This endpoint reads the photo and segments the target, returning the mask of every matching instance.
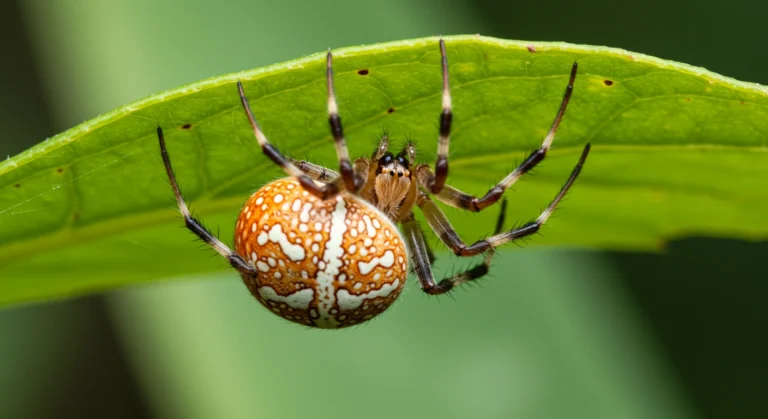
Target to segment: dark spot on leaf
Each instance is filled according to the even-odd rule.
[[[187,130],[191,128],[192,126],[192,124],[190,123],[188,123],[183,125],[182,124],[181,129]]]
[[[80,217],[80,213],[74,213],[73,216],[73,220],[75,221],[79,220]]]
[[[606,79],[605,81],[604,79],[604,84],[607,86],[611,86],[615,83],[611,80]]]
[[[740,104],[744,104],[745,102],[742,100],[741,99]]]
[[[20,188],[21,186],[22,185],[18,183],[13,186],[16,188]]]
[[[537,52],[536,48],[532,45],[527,45],[526,49],[527,47],[528,52],[532,53],[536,53]]]
[[[391,114],[391,113],[395,112],[395,109],[393,108],[389,108],[387,111],[387,113]]]
[[[369,74],[369,70],[367,69],[362,69],[357,71],[357,73],[360,75],[367,75]]]
[[[691,101],[691,98],[689,98],[685,99],[689,102]]]
[[[57,171],[59,173],[63,173],[64,169],[62,168],[58,168]]]

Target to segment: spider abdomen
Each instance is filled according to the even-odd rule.
[[[383,214],[365,201],[349,194],[341,194],[334,198],[324,201],[306,192],[295,178],[285,178],[267,184],[252,195],[241,210],[236,225],[235,246],[238,254],[258,270],[257,277],[243,275],[243,280],[253,295],[267,308],[284,318],[302,324],[323,328],[340,328],[360,323],[380,314],[397,298],[406,280],[408,259],[405,245],[396,226]]]

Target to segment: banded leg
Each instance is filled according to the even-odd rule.
[[[350,161],[349,154],[345,141],[342,126],[341,119],[338,113],[338,108],[335,96],[332,65],[332,54],[330,50],[327,52],[326,70],[328,97],[328,109],[330,130],[333,136],[339,162],[339,171],[348,191],[354,194],[365,184],[364,179],[356,173]]]
[[[408,224],[404,224],[404,229],[406,233],[405,239],[413,259],[414,267],[420,282],[422,290],[428,294],[433,295],[442,294],[448,292],[457,286],[479,278],[485,275],[489,272],[490,262],[495,252],[492,248],[486,252],[482,262],[467,270],[444,279],[436,283],[432,274],[430,266],[434,258],[427,244],[423,239],[423,232],[421,242],[415,239],[415,230],[421,231],[418,225],[415,221],[409,220]],[[503,200],[501,206],[499,217],[498,217],[494,234],[499,234],[503,229],[506,210],[506,200]],[[425,262],[430,262],[426,266]]]
[[[243,88],[242,83],[238,80],[237,85],[241,103],[245,111],[256,138],[264,154],[285,171],[288,175],[296,178],[305,190],[319,198],[325,200],[332,198],[340,193],[341,190],[337,184],[331,183],[324,183],[318,184],[294,165],[275,148],[268,140],[260,128],[254,117]]]
[[[297,160],[291,159],[291,161],[299,170],[307,175],[314,180],[328,182],[338,178],[339,174],[335,171],[320,165],[301,160]]]
[[[446,49],[444,40],[441,38],[439,42],[441,57],[442,79],[442,109],[439,120],[439,138],[438,143],[437,158],[435,166],[435,175],[428,179],[427,183],[422,185],[428,190],[437,195],[443,188],[448,174],[448,158],[450,135],[450,131],[452,120],[452,103],[449,86],[449,78]]]
[[[343,190],[345,187],[343,180],[337,172],[323,166],[305,161],[291,159],[291,162],[302,172],[314,180],[335,184],[339,190]],[[365,159],[356,159],[354,168],[356,172],[360,174],[364,182],[367,181],[368,176],[369,162]]]
[[[494,235],[486,239],[480,240],[470,245],[466,245],[460,238],[444,214],[426,194],[422,194],[417,201],[417,204],[424,214],[427,221],[443,242],[459,256],[473,256],[511,241],[536,233],[547,220],[577,178],[590,151],[590,144],[587,144],[584,149],[577,164],[568,179],[554,199],[535,221],[530,222],[518,228]]]
[[[437,181],[441,178],[440,165],[436,166],[434,175],[427,165],[422,165],[417,168],[417,178],[422,187],[433,192],[439,201],[457,208],[478,212],[498,201],[506,190],[544,159],[554,139],[555,135],[565,113],[572,94],[575,79],[577,72],[578,66],[575,62],[571,70],[569,82],[566,88],[560,107],[551,127],[540,148],[534,151],[512,172],[506,176],[503,180],[493,187],[481,198],[465,193],[453,187],[447,185],[436,191],[434,185],[443,185]]]
[[[206,243],[227,259],[231,265],[242,274],[257,278],[257,270],[252,266],[247,263],[236,253],[217,238],[197,219],[192,216],[184,200],[175,177],[165,142],[162,129],[158,126],[157,133],[162,159],[172,188],[180,211],[185,221],[185,226]]]

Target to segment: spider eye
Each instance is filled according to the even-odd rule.
[[[394,176],[395,174],[393,170],[390,170],[390,176]]]
[[[386,172],[390,170],[388,166],[392,165],[391,164],[395,159],[394,155],[390,152],[386,152],[378,161],[378,171],[383,174],[388,173]]]
[[[378,162],[379,166],[384,166],[390,164],[394,159],[393,153],[387,152],[380,158]]]
[[[398,172],[398,177],[402,177],[403,176],[403,172],[401,171]]]
[[[403,156],[402,155],[398,155],[397,157],[397,161],[400,165],[406,169],[410,168],[409,167],[409,163],[407,159]]]

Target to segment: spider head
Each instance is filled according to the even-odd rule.
[[[378,161],[375,183],[375,190],[378,201],[378,205],[379,209],[388,214],[397,208],[406,195],[411,186],[411,173],[409,169],[409,163],[405,156],[401,153],[395,156],[390,152],[386,152]]]

